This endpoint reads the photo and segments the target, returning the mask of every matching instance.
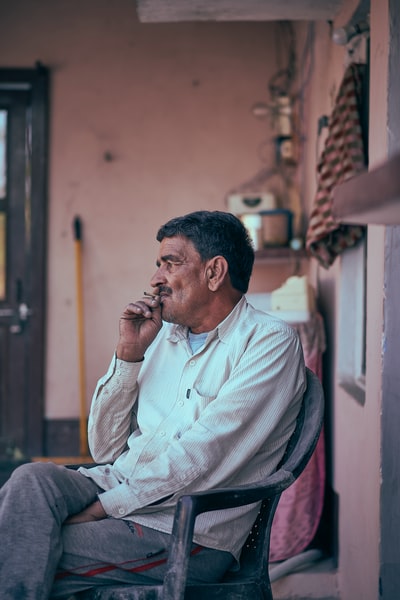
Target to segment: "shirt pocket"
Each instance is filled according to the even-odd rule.
[[[176,433],[176,437],[179,438],[194,425],[204,412],[212,403],[215,400],[216,396],[202,395],[194,388],[192,388],[184,404],[184,409],[182,412],[182,417],[179,423],[179,428]]]

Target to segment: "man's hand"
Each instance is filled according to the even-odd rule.
[[[157,294],[153,297],[145,296],[137,302],[128,304],[125,309],[120,318],[119,329],[120,336],[116,353],[119,359],[130,362],[137,362],[142,360],[145,352],[154,339],[162,326],[160,298]]]
[[[65,520],[64,524],[66,525],[82,523],[101,520],[107,518],[107,515],[104,510],[100,501],[98,500],[92,504],[87,507],[81,512],[71,516]]]

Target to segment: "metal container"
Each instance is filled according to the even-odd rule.
[[[264,247],[273,246],[288,246],[292,237],[292,224],[293,214],[291,211],[284,209],[276,209],[274,210],[261,212],[262,230],[262,241]]]

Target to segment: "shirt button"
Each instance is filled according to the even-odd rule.
[[[184,402],[182,400],[178,402],[178,406],[180,407],[184,406]]]
[[[160,437],[164,437],[166,435],[165,431],[160,431],[159,433]]]
[[[196,363],[196,361],[192,359],[189,364],[191,365],[189,366],[194,366]]]
[[[125,510],[121,507],[122,508],[119,508],[118,512],[120,515],[124,515],[125,514]]]
[[[116,372],[117,375],[120,375],[121,374],[121,370],[119,369],[117,369]]]

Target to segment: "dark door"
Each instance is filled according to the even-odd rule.
[[[43,444],[44,396],[43,392],[44,370],[44,329],[46,210],[47,83],[48,79],[46,70],[39,64],[36,69],[0,69],[0,458],[28,458],[35,454],[42,454]]]

